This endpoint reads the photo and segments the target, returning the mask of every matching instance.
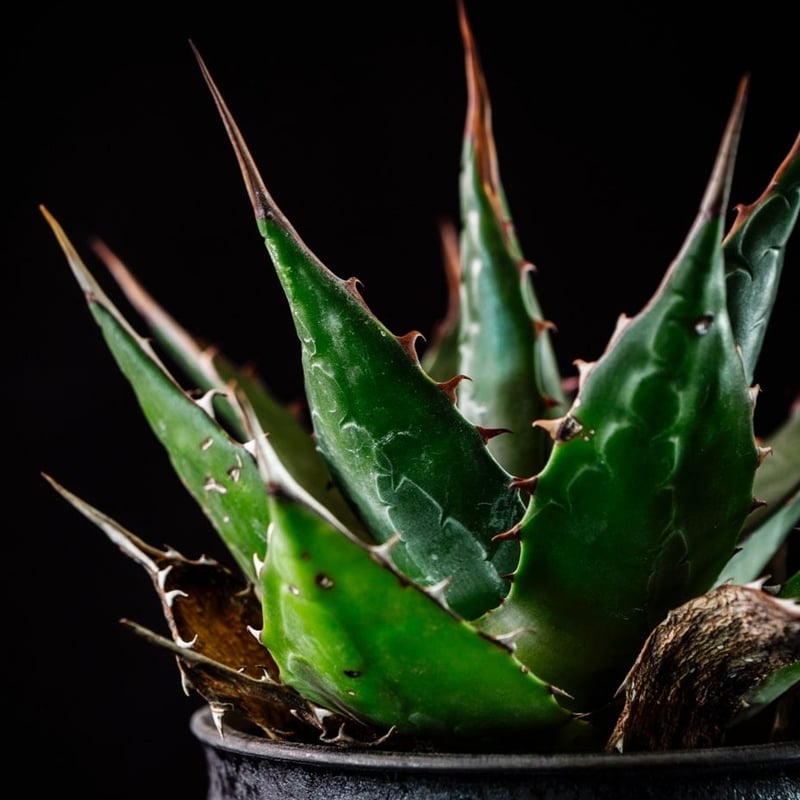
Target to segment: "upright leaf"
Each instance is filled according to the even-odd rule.
[[[516,566],[518,549],[515,543],[494,541],[494,536],[517,523],[524,509],[517,492],[509,488],[509,476],[489,454],[480,431],[459,413],[451,398],[452,386],[437,384],[424,373],[414,352],[415,333],[399,339],[372,315],[357,292],[355,279],[339,279],[311,253],[273,201],[226,106],[198,54],[198,60],[234,147],[260,230],[288,300],[302,348],[305,385],[317,443],[341,489],[358,508],[365,523],[378,542],[401,537],[393,555],[403,572],[426,586],[448,579],[447,601],[462,615],[472,618],[497,605],[508,590],[507,574]]]
[[[800,212],[800,134],[791,149],[761,196],[752,205],[738,205],[736,219],[724,242],[727,281],[728,307],[735,340],[741,349],[747,380],[752,382],[754,373],[776,296],[784,261],[786,246]]]
[[[486,428],[507,430],[488,444],[491,451],[510,473],[525,477],[541,469],[552,446],[545,432],[532,426],[533,420],[561,415],[567,409],[556,360],[551,348],[549,324],[544,318],[530,283],[533,265],[522,256],[501,183],[493,134],[488,90],[464,10],[460,7],[461,30],[465,48],[469,103],[462,155],[461,192],[461,289],[459,345],[460,371],[471,378],[459,386],[458,405],[468,419]]]
[[[721,229],[744,102],[743,83],[725,134],[713,174],[692,231],[655,294],[643,310],[616,333],[599,362],[586,368],[576,401],[564,419],[549,426],[555,438],[553,454],[535,484],[533,498],[519,530],[523,546],[520,566],[505,605],[486,620],[490,632],[528,626],[517,642],[517,655],[537,673],[575,697],[578,708],[602,702],[613,694],[651,628],[684,600],[708,589],[733,551],[743,521],[751,507],[753,478],[759,459],[752,428],[753,403],[727,315]]]

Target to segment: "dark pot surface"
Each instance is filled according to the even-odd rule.
[[[204,749],[208,765],[209,791],[207,800],[375,800],[379,798],[409,800],[800,800],[800,741],[663,753],[522,755],[518,754],[422,754],[278,743],[227,728],[221,740],[207,708],[194,713],[190,727]]]

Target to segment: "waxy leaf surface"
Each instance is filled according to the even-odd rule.
[[[726,204],[743,103],[742,86],[708,188],[692,231],[655,294],[639,315],[616,332],[601,359],[585,372],[574,406],[554,433],[556,441],[550,460],[538,478],[530,506],[519,529],[523,547],[520,566],[505,606],[487,618],[488,631],[529,625],[517,644],[517,655],[538,674],[572,695],[579,709],[610,699],[651,628],[672,608],[708,589],[734,550],[742,523],[752,505],[752,483],[758,460],[752,425],[753,403],[727,315],[722,240],[722,213]]]
[[[524,509],[517,492],[509,488],[509,477],[487,450],[480,431],[459,412],[446,390],[424,374],[409,339],[402,341],[383,326],[364,304],[352,281],[342,280],[325,267],[308,249],[271,198],[234,121],[204,65],[200,63],[236,153],[261,232],[287,298],[301,344],[306,393],[318,446],[342,492],[357,508],[364,522],[378,543],[401,536],[393,555],[398,565],[409,577],[427,586],[448,579],[447,600],[461,615],[472,619],[498,604],[509,589],[506,576],[517,565],[517,543],[493,539],[519,521]]]

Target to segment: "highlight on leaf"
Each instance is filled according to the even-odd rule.
[[[281,376],[244,368],[173,319],[105,242],[94,241],[93,250],[148,331],[146,337],[119,311],[50,211],[41,208],[107,345],[177,476],[230,554],[231,565],[153,547],[46,475],[55,490],[146,571],[162,604],[168,637],[127,619],[128,628],[175,659],[185,687],[206,700],[220,729],[243,718],[269,738],[401,749],[622,752],[722,745],[732,736],[776,740],[797,730],[799,576],[788,569],[792,536],[800,520],[800,399],[769,437],[755,437],[758,362],[800,211],[800,136],[764,191],[725,227],[749,81],[740,83],[695,220],[643,309],[623,316],[598,359],[572,359],[577,376],[560,374],[555,327],[537,296],[537,272],[520,248],[515,225],[536,223],[531,242],[546,240],[547,224],[513,219],[501,178],[488,85],[464,6],[458,3],[467,92],[456,221],[441,223],[441,258],[448,290],[447,304],[434,331],[395,334],[366,306],[356,279],[321,262],[281,210],[197,47],[191,49],[225,130],[279,291],[287,303],[301,349],[308,426],[270,392]],[[578,324],[560,315],[558,329]],[[714,702],[699,697],[710,684]]]

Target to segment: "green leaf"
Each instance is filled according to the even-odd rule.
[[[349,498],[378,542],[401,536],[392,556],[406,575],[427,586],[448,579],[447,600],[460,614],[472,618],[497,605],[508,590],[507,574],[516,566],[518,551],[516,543],[493,539],[518,521],[524,509],[517,492],[509,487],[509,476],[490,455],[480,433],[456,408],[446,386],[438,385],[423,372],[413,348],[414,333],[400,340],[375,318],[356,291],[356,280],[343,281],[326,268],[307,248],[271,198],[225,104],[198,55],[199,62],[233,144],[264,240],[290,306],[302,348],[306,390],[318,447],[343,493]]]
[[[42,207],[43,213],[54,233],[86,298],[91,312],[119,368],[131,384],[142,410],[154,433],[168,452],[173,468],[212,524],[246,576],[255,579],[254,557],[264,559],[269,512],[265,489],[252,456],[242,444],[235,442],[213,418],[203,404],[196,402],[180,387],[155,354],[147,341],[136,334],[92,276],[57,221]]]
[[[392,543],[370,547],[354,537],[302,488],[284,468],[247,403],[243,408],[254,435],[256,457],[264,483],[270,487],[271,519],[268,544],[269,558],[261,570],[264,624],[261,639],[280,668],[282,681],[321,705],[362,722],[449,741],[462,737],[487,741],[517,731],[530,736],[541,730],[565,726],[571,716],[559,705],[549,687],[516,661],[509,647],[483,636],[441,603],[443,586],[425,591],[397,571],[392,561]],[[584,738],[587,732],[569,725],[568,735]]]
[[[487,617],[486,629],[493,633],[529,626],[517,642],[517,656],[536,672],[576,698],[578,709],[604,701],[616,690],[651,628],[681,602],[708,589],[731,554],[752,501],[751,489],[758,459],[752,427],[752,401],[727,316],[721,227],[744,101],[741,90],[726,132],[713,174],[692,230],[658,290],[642,312],[616,332],[600,361],[584,370],[579,393],[568,415],[552,429],[556,442],[549,462],[536,481],[532,501],[518,530],[523,544],[520,566],[505,605]]]
[[[489,441],[489,449],[509,473],[525,477],[541,470],[551,449],[551,441],[544,431],[531,425],[536,419],[561,415],[567,408],[556,361],[551,347],[550,334],[531,284],[533,265],[524,258],[516,238],[500,178],[492,127],[488,91],[466,18],[462,12],[461,24],[466,53],[469,103],[463,149],[460,191],[462,223],[461,242],[460,370],[471,379],[459,385],[458,405],[466,417],[483,428],[508,431]]]
[[[565,724],[570,718],[558,704],[548,686],[520,665],[507,648],[481,635],[393,569],[384,550],[370,548],[342,533],[312,510],[277,491],[270,500],[274,523],[269,536],[269,557],[262,574],[264,621],[262,640],[280,666],[283,680],[303,695],[329,708],[376,724],[395,727],[401,733],[422,733],[428,736],[488,739],[517,735]]]
[[[752,382],[754,373],[776,296],[783,267],[786,245],[800,214],[800,134],[767,188],[753,204],[738,206],[737,217],[724,242],[727,279],[728,308],[736,342],[740,346],[748,382]]]

